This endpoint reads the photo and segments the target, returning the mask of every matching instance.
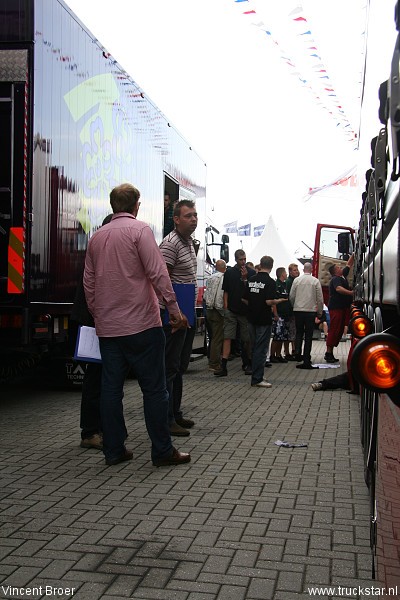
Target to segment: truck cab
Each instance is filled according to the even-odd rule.
[[[355,237],[355,231],[352,227],[324,224],[317,224],[314,248],[313,261],[313,275],[319,279],[322,286],[325,304],[328,305],[329,295],[329,284],[331,277],[329,269],[332,265],[337,264],[344,267],[354,251]],[[351,288],[353,280],[353,269],[351,269],[348,278]]]

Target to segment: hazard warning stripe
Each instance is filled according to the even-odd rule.
[[[28,121],[29,99],[29,74],[27,68],[24,90],[24,155],[23,196],[22,227],[11,227],[9,235],[8,258],[8,271],[7,292],[10,294],[22,294],[25,290],[24,275],[25,277],[25,235],[27,215],[27,192],[28,170]]]
[[[24,231],[22,227],[11,227],[9,235],[8,258],[8,273],[7,292],[11,294],[22,294],[24,291]]]

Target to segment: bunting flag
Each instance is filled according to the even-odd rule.
[[[264,225],[256,226],[253,229],[253,236],[256,237],[261,236],[265,228],[265,223]]]
[[[225,231],[225,233],[237,233],[237,221],[233,221],[235,222],[231,222],[224,225]]]
[[[245,225],[239,226],[237,230],[238,236],[251,236],[251,224],[247,224]]]
[[[253,26],[257,27],[274,46],[280,57],[295,78],[310,92],[317,105],[328,113],[336,122],[336,126],[341,129],[346,139],[351,142],[354,148],[358,148],[358,134],[359,124],[352,124],[345,111],[341,101],[336,91],[335,85],[327,67],[322,58],[322,54],[314,37],[308,17],[300,3],[286,17],[285,29],[279,33],[279,28],[276,23],[277,34],[273,33],[274,28],[273,13],[268,14],[268,5],[252,0],[247,0],[246,10],[242,12]],[[359,100],[361,97],[362,83],[362,65],[364,59],[361,55],[357,93]],[[254,22],[249,15],[257,15],[258,20],[264,18],[268,24],[261,20]],[[364,43],[359,45],[365,46],[365,31],[361,31],[361,35],[364,39]],[[283,43],[291,47],[291,52],[287,52]],[[235,0],[239,7],[242,0]],[[367,6],[364,10],[366,15]]]
[[[334,186],[344,186],[357,187],[357,170],[356,166],[353,166],[332,181],[328,183],[321,186],[315,187],[310,187],[307,194],[305,195],[304,200],[307,201],[316,193],[325,190]]]

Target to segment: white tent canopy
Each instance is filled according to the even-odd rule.
[[[295,257],[290,255],[279,235],[271,215],[267,222],[263,232],[254,246],[250,251],[246,253],[247,261],[252,261],[255,265],[259,263],[262,256],[266,255],[271,256],[274,260],[274,266],[271,274],[275,275],[276,268],[281,267],[285,267],[287,270],[289,264],[297,261]]]

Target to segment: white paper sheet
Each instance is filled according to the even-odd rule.
[[[77,359],[75,360],[101,362],[101,357],[99,345],[99,340],[96,334],[95,328],[86,326],[80,326],[79,328],[74,358]]]

